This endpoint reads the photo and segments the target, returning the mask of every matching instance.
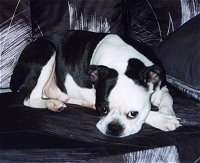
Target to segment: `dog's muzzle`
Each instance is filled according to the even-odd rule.
[[[107,128],[106,135],[118,137],[121,136],[124,130],[124,128],[119,122],[113,121],[111,122],[107,125]]]

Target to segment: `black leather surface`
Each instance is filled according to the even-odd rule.
[[[59,2],[54,0],[30,0],[31,13],[32,25],[33,23],[32,30],[34,35],[40,35],[41,33],[46,34],[50,32],[62,32],[68,30],[83,30],[97,32],[102,32],[109,33],[107,32],[122,34],[125,32],[123,23],[124,19],[122,10],[123,10],[122,4],[122,0],[87,0],[89,1],[81,0],[76,1],[72,0],[59,0]]]
[[[196,160],[200,155],[200,127],[200,110],[199,103],[178,93],[173,90],[172,93],[174,97],[174,107],[178,116],[182,118],[181,122],[185,125],[173,132],[163,132],[146,125],[145,125],[140,133],[123,139],[115,139],[104,136],[96,129],[95,125],[98,120],[98,117],[94,111],[74,105],[70,105],[67,109],[60,113],[54,113],[47,110],[41,110],[24,107],[18,103],[16,96],[12,93],[0,94],[0,160],[36,161],[37,162],[41,160],[52,161],[76,161],[92,159],[96,159],[100,157],[105,157],[115,155],[121,156],[124,153],[153,148],[174,145],[177,147],[179,154],[180,160]]]
[[[200,90],[200,54],[199,49],[200,43],[199,39],[200,35],[199,28],[200,30],[200,14],[189,21],[179,28],[180,29],[169,36],[168,38],[161,43],[158,49],[157,55],[161,62],[162,62],[167,74],[176,79],[173,79],[179,81],[184,84],[183,85],[187,86],[186,89],[192,88],[195,90]],[[195,93],[197,97],[199,93]]]

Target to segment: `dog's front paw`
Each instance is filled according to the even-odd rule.
[[[61,112],[66,106],[64,103],[58,100],[54,99],[50,99],[46,101],[46,105],[48,109],[54,112]]]
[[[83,101],[82,104],[82,106],[84,106],[95,110],[96,108],[95,109],[95,105],[96,104],[92,103],[86,101]]]
[[[152,94],[151,99],[151,103],[155,106],[159,107],[160,103],[161,103],[162,91],[159,89],[157,89],[155,93]]]
[[[181,126],[181,125],[179,121],[176,116],[163,115],[161,119],[160,118],[159,123],[155,125],[155,127],[163,131],[172,131]]]
[[[81,106],[90,108],[95,109],[95,104],[92,102],[91,102],[84,100],[73,98],[68,98],[70,99],[66,102],[72,104],[81,105]]]

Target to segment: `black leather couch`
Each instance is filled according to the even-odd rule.
[[[38,110],[25,107],[19,104],[19,100],[17,100],[17,94],[9,93],[4,93],[0,95],[0,150],[0,161],[27,162],[39,162],[43,161],[48,162],[80,162],[85,161],[102,162],[127,162],[124,160],[132,160],[137,161],[141,160],[146,161],[155,161],[155,156],[158,161],[167,161],[165,157],[169,156],[171,150],[173,155],[173,159],[177,157],[180,162],[194,162],[200,157],[200,138],[200,116],[199,103],[181,94],[171,87],[171,89],[174,99],[174,106],[177,116],[181,118],[182,127],[173,132],[163,132],[146,125],[145,125],[140,133],[123,139],[115,139],[103,136],[95,127],[98,117],[95,112],[79,106],[71,105],[61,113],[53,113],[47,110]],[[129,153],[130,157],[126,157]]]

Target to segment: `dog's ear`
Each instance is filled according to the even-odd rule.
[[[128,66],[125,74],[129,77],[133,79],[140,84],[146,87],[150,86],[148,85],[150,84],[154,86],[155,88],[161,81],[161,83],[163,82],[165,78],[165,74],[163,69],[159,66],[155,65],[149,66],[145,66],[145,64],[138,59],[130,59],[128,62]]]
[[[104,80],[109,77],[115,76],[117,72],[114,71],[116,70],[114,70],[102,65],[90,65],[89,68],[88,72],[89,76],[90,79],[92,83],[96,83],[101,80]]]
[[[88,72],[90,81],[93,83],[97,82],[99,77],[97,76],[99,76],[98,67],[99,66],[94,65],[90,65],[89,68]]]
[[[164,70],[160,67],[156,65],[152,65],[152,66],[147,67],[144,69],[143,70],[140,74],[140,77],[142,81],[146,84],[151,84],[149,83],[153,84],[154,88],[160,83],[164,84],[165,74]]]

